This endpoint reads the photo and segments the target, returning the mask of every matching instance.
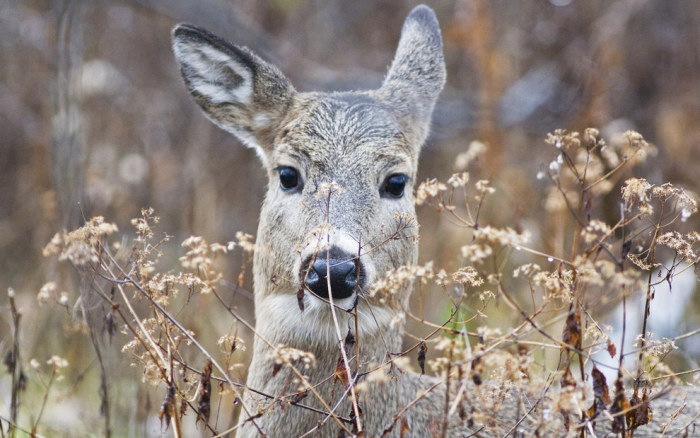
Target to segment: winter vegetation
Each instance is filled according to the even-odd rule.
[[[415,4],[388,2],[186,2],[159,0],[101,2],[31,1],[0,4],[0,131],[4,142],[0,150],[0,286],[0,436],[234,436],[241,428],[262,435],[265,416],[302,411],[316,419],[307,436],[417,436],[417,418],[433,436],[525,436],[692,436],[700,417],[698,267],[700,252],[698,205],[700,150],[698,11],[683,1],[551,2],[464,1],[432,3],[442,31],[448,83],[437,101],[416,177],[409,183],[412,214],[397,211],[362,248],[378,253],[393,245],[418,245],[418,260],[378,273],[353,305],[333,313],[333,367],[319,383],[320,353],[284,344],[268,344],[269,379],[285,379],[284,391],[269,393],[245,383],[256,342],[266,342],[254,313],[254,263],[280,263],[257,236],[260,208],[268,183],[255,152],[205,119],[183,86],[171,49],[171,28],[179,22],[197,23],[275,63],[299,90],[378,89],[394,56],[403,21]],[[366,433],[367,406],[383,386],[412,378],[423,385],[406,405],[396,406],[374,433]],[[351,189],[336,181],[317,189],[322,218],[308,235],[319,242],[333,233],[331,206]],[[413,290],[411,295],[386,323],[406,330],[392,349],[391,329],[363,338],[358,323]],[[273,277],[270,286],[295,288],[292,304],[282,310],[291,315],[314,315],[305,279]],[[361,349],[375,341],[386,346],[378,360]],[[416,410],[427,400],[436,407],[427,416]]]

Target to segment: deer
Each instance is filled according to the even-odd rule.
[[[389,270],[417,262],[417,225],[408,223],[415,213],[412,191],[420,150],[428,135],[432,111],[446,79],[441,33],[433,10],[419,5],[406,18],[393,62],[379,90],[325,93],[297,92],[281,72],[248,49],[234,45],[196,26],[181,24],[173,30],[173,49],[188,90],[209,119],[255,150],[268,174],[269,186],[261,209],[254,260],[255,332],[254,350],[246,386],[274,396],[295,390],[285,370],[275,373],[275,348],[280,345],[312,353],[316,364],[305,371],[307,382],[318,387],[303,400],[316,409],[276,405],[248,390],[246,401],[265,413],[256,418],[241,418],[239,436],[300,436],[315,429],[316,436],[337,436],[340,430],[377,436],[392,425],[392,416],[413,402],[420,391],[426,391],[436,382],[426,376],[403,374],[398,382],[391,379],[374,383],[359,399],[360,425],[323,419],[330,416],[329,407],[339,416],[351,415],[352,397],[331,380],[348,331],[360,351],[349,348],[346,356],[356,355],[361,365],[384,363],[388,353],[401,351],[405,309],[410,290],[404,290],[383,302],[367,293],[371,284]],[[413,436],[426,436],[437,406],[445,404],[436,390],[414,403],[404,423]],[[301,306],[298,294],[301,285],[303,293]],[[357,314],[356,324],[347,311]],[[340,407],[330,405],[341,398]]]
[[[476,423],[445,408],[449,391],[442,379],[400,369],[391,361],[402,346],[410,286],[386,297],[370,293],[372,285],[389,271],[417,263],[417,231],[413,193],[420,151],[428,136],[433,109],[447,79],[441,33],[435,13],[425,5],[415,6],[404,22],[395,55],[380,87],[371,91],[299,92],[277,68],[247,48],[237,46],[199,27],[180,23],[172,32],[173,50],[187,88],[207,118],[257,153],[270,181],[261,208],[254,259],[255,340],[243,404],[249,407],[238,423],[238,437],[357,436],[468,436],[485,433]],[[497,421],[515,422],[527,409],[512,403]]]

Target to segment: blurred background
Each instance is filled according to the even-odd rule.
[[[4,356],[13,340],[5,290],[13,287],[23,314],[20,339],[24,362],[36,357],[42,365],[54,353],[75,364],[51,396],[40,423],[48,436],[100,434],[98,371],[92,346],[72,308],[37,304],[36,295],[44,282],[58,278],[69,285],[75,274],[41,255],[41,250],[56,231],[81,225],[83,218],[101,214],[131,236],[130,220],[144,207],[152,206],[161,220],[156,231],[175,236],[164,249],[162,265],[174,270],[183,251],[178,243],[190,235],[202,235],[210,242],[230,242],[238,230],[254,234],[266,181],[255,153],[205,119],[186,91],[170,49],[170,31],[177,22],[195,23],[237,44],[246,45],[281,68],[300,91],[378,88],[393,55],[405,16],[418,2],[314,0],[225,1],[143,0],[80,1],[62,0],[0,0],[0,350]],[[497,189],[480,222],[502,226],[541,219],[545,183],[534,178],[554,156],[544,137],[556,128],[576,130],[597,126],[605,139],[634,128],[659,150],[636,174],[656,184],[669,181],[700,193],[700,6],[692,0],[570,1],[467,0],[428,2],[440,19],[449,79],[434,114],[432,134],[424,148],[418,180],[449,177],[455,170],[455,158],[477,139],[489,145],[487,154],[469,166],[473,181],[488,177]],[[139,369],[129,367],[129,358],[118,352],[128,337],[118,334],[106,352],[111,366],[114,431],[117,436],[157,436],[163,432],[156,417],[165,389],[143,387]],[[417,211],[422,225],[421,259],[454,270],[458,265],[461,230],[425,206]],[[213,348],[220,335],[236,329],[231,317],[212,300],[188,307],[179,317]],[[683,288],[686,295],[674,328],[680,332],[698,322],[697,280],[693,275]],[[27,426],[44,394],[39,380],[30,380],[36,389],[26,392],[21,418]],[[220,262],[226,279],[235,282],[243,260],[235,254]],[[9,382],[4,367],[0,374],[0,415],[7,417]],[[554,252],[543,219],[532,247]],[[238,310],[252,321],[252,301],[241,300]],[[78,299],[78,290],[68,290],[71,305]],[[608,209],[617,212],[615,189]],[[688,361],[700,358],[697,345]],[[686,225],[698,230],[696,218]]]

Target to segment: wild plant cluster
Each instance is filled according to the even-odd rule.
[[[441,377],[430,390],[447,387],[443,416],[435,419],[434,436],[445,436],[448,419],[456,416],[483,436],[548,436],[579,435],[605,430],[629,435],[642,434],[652,418],[670,430],[683,430],[691,424],[675,424],[674,409],[658,408],[654,400],[669,385],[698,379],[694,371],[672,368],[667,362],[679,339],[697,335],[698,331],[663,340],[647,330],[651,302],[662,285],[672,286],[676,277],[691,270],[696,277],[700,260],[700,233],[683,226],[698,209],[694,194],[668,183],[657,185],[633,176],[634,169],[655,154],[655,148],[634,131],[606,142],[594,128],[581,133],[558,130],[546,137],[553,158],[535,177],[547,185],[540,217],[523,219],[507,228],[482,222],[481,211],[500,191],[488,180],[471,181],[466,168],[485,151],[485,144],[475,141],[457,160],[460,171],[444,182],[429,179],[416,187],[415,202],[433,208],[467,234],[449,269],[430,261],[391,270],[365,293],[385,300],[404,288],[413,287],[413,299],[403,315],[423,329],[406,334],[404,352],[387,352],[385,363],[357,369],[341,358],[331,379],[338,383],[338,398],[366,393],[368,380],[399,379],[406,368]],[[151,410],[160,418],[162,431],[180,437],[193,421],[208,436],[224,436],[236,430],[235,421],[218,415],[222,402],[240,405],[240,415],[252,420],[266,413],[243,403],[242,391],[254,391],[288,408],[314,409],[303,402],[315,392],[304,374],[317,360],[312,353],[274,344],[275,372],[288,367],[296,377],[287,394],[267,394],[245,387],[243,353],[256,333],[252,323],[238,312],[238,302],[246,293],[242,288],[256,249],[252,235],[238,233],[234,240],[220,245],[195,236],[185,239],[179,267],[162,265],[162,246],[170,237],[157,230],[158,218],[150,208],[132,221],[136,238],[121,238],[117,226],[98,216],[76,230],[57,233],[46,246],[43,255],[73,264],[80,277],[82,305],[97,297],[107,310],[96,318],[83,306],[86,332],[97,343],[121,333],[131,338],[118,348],[141,373],[143,384],[160,387],[164,396]],[[28,379],[40,382],[47,396],[68,363],[56,355],[45,364],[22,356],[16,348],[4,360],[13,377],[10,416],[1,418],[2,436],[41,436],[40,412],[31,424],[19,424],[17,411]],[[204,300],[216,300],[229,316],[229,330],[218,338],[218,350],[207,349],[197,333],[180,321]],[[69,296],[55,281],[43,286],[37,296],[39,304],[69,307]],[[236,280],[226,280],[217,267],[231,252],[241,252],[245,261]],[[411,404],[395,414],[384,434],[399,430],[401,436],[411,436],[404,417],[410,415]],[[641,331],[626,330],[627,305],[642,301]],[[325,400],[323,412],[334,421],[349,422],[362,411],[333,412],[334,400]],[[109,387],[103,378],[101,390],[105,430],[109,430]],[[414,217],[396,216],[397,227],[418,227]],[[609,321],[609,309],[622,305],[622,320]],[[345,353],[352,359],[354,339],[345,339]],[[614,337],[610,324],[622,326],[621,337]],[[421,230],[420,239],[435,239],[430,230]],[[613,198],[618,211],[602,209]],[[224,281],[235,293],[222,294]],[[510,318],[491,318],[496,310]],[[433,317],[435,307],[442,309],[442,317]],[[606,354],[615,364],[600,359]]]

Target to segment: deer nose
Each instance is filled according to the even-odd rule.
[[[361,264],[355,255],[331,247],[331,250],[320,252],[314,257],[309,258],[302,266],[301,277],[308,289],[321,298],[329,298],[332,293],[333,299],[341,299],[351,297],[359,286],[364,282],[364,275]],[[330,284],[330,294],[328,288]]]

